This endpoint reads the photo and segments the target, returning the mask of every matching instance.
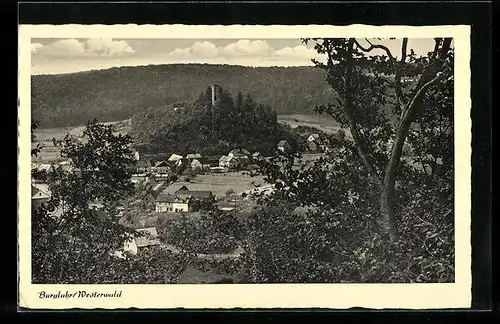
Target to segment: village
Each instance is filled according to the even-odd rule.
[[[159,220],[174,219],[183,216],[196,217],[205,212],[210,207],[239,217],[254,206],[253,193],[268,193],[273,189],[271,185],[265,183],[260,175],[252,175],[261,161],[269,159],[271,155],[264,156],[260,151],[251,152],[244,148],[235,148],[225,154],[206,156],[196,153],[192,153],[184,155],[173,153],[167,158],[144,155],[133,149],[132,153],[134,163],[127,166],[135,187],[134,195],[117,205],[119,222],[127,227],[132,228],[145,235],[139,235],[124,243],[124,251],[117,251],[115,255],[121,258],[126,256],[125,251],[135,256],[142,250],[159,246],[174,252],[179,250],[168,242],[162,242],[159,238],[166,225]],[[330,150],[329,141],[316,133],[306,132],[301,134],[295,144],[295,150],[301,152],[302,158],[296,161],[297,167],[303,164],[317,159]],[[50,200],[51,194],[45,179],[32,177],[32,207],[44,205]],[[70,172],[75,171],[70,161],[43,161],[46,163],[32,163],[32,169],[49,173],[57,168]],[[284,139],[276,143],[275,154],[290,152],[293,146]],[[237,257],[242,250],[238,247],[227,253],[213,253],[211,257]],[[104,207],[101,201],[91,201],[88,207],[99,212]],[[53,213],[56,218],[63,210],[59,209]],[[206,255],[200,252],[200,258]]]

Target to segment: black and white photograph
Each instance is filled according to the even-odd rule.
[[[193,28],[184,38],[177,33],[140,37],[139,26],[123,26],[123,33],[96,29],[56,29],[45,32],[27,27],[23,40],[25,76],[20,78],[26,97],[20,97],[20,139],[30,137],[29,147],[20,148],[26,170],[22,187],[27,190],[30,177],[31,202],[19,209],[19,221],[28,251],[20,254],[21,278],[34,296],[25,298],[41,304],[103,302],[118,306],[130,287],[141,287],[143,294],[132,297],[161,305],[147,287],[188,287],[191,294],[200,289],[206,297],[229,289],[228,297],[241,295],[247,287],[282,289],[281,296],[289,289],[329,287],[339,304],[351,286],[401,290],[385,293],[403,300],[402,289],[417,289],[414,297],[438,295],[448,286],[461,304],[470,302],[470,147],[468,58],[468,28],[461,40],[457,37],[464,28],[442,32],[438,27],[418,33],[418,27],[391,29],[373,26],[370,33],[339,28],[330,33],[272,31],[271,27],[253,27],[257,36],[230,26],[219,27],[220,34]],[[265,291],[254,290],[254,306],[266,298]],[[177,300],[190,299],[184,289]],[[225,298],[220,307],[229,307],[232,301]],[[456,283],[465,284],[465,289],[452,289]],[[378,299],[375,289],[370,298]]]

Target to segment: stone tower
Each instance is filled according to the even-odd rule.
[[[220,91],[221,89],[219,85],[215,84],[214,83],[211,87],[212,97],[212,106],[215,106],[216,103],[219,99],[220,95]]]

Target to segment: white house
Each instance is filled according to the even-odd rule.
[[[197,153],[195,154],[187,154],[186,157],[188,160],[199,159],[202,157],[201,154]]]
[[[232,149],[228,154],[228,156],[232,156],[238,158],[249,157],[251,154],[248,150],[244,149]]]
[[[169,157],[168,161],[172,162],[176,162],[180,160],[182,160],[183,157],[179,155],[175,154],[173,154]]]
[[[229,164],[228,156],[224,155],[219,158],[219,166],[225,168],[226,168],[230,165]]]
[[[192,170],[197,171],[202,170],[203,168],[203,166],[201,162],[197,159],[193,159],[190,165]]]
[[[36,208],[45,204],[50,200],[51,194],[48,188],[48,185],[44,184],[32,184],[32,197],[31,195],[32,208]]]
[[[155,200],[155,212],[159,213],[160,212],[190,212],[191,210],[189,202],[189,198],[181,198],[177,196],[165,193],[161,193]]]
[[[278,143],[277,147],[279,151],[283,152],[287,151],[290,147],[289,143],[285,140],[282,140]]]
[[[141,182],[145,182],[147,183],[149,179],[147,175],[148,174],[143,173],[139,173],[137,174],[133,174],[131,177],[131,182],[133,182],[134,184],[143,183]]]
[[[314,133],[312,135],[311,133],[307,140],[309,142],[318,142],[320,138],[319,135],[320,134]]]
[[[157,231],[155,227],[145,228],[135,230],[141,234],[135,235],[124,242],[124,246],[123,250],[133,255],[137,255],[141,249],[157,245],[160,243],[158,237]],[[118,251],[114,254],[119,257],[124,257],[120,252],[122,251]]]

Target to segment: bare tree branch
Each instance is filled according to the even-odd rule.
[[[401,48],[401,57],[398,68],[396,72],[395,79],[395,89],[396,93],[399,103],[403,104],[405,107],[407,103],[402,91],[401,80],[403,68],[404,65],[406,60],[407,50],[408,38],[403,38],[403,40]]]
[[[374,44],[369,41],[369,40],[365,38],[365,39],[370,45],[368,48],[364,47],[355,39],[354,40],[355,45],[356,43],[357,48],[361,49],[364,52],[370,52],[375,49],[381,49],[385,51],[390,60],[395,61],[395,59],[392,54],[390,50],[386,46],[378,44]]]

